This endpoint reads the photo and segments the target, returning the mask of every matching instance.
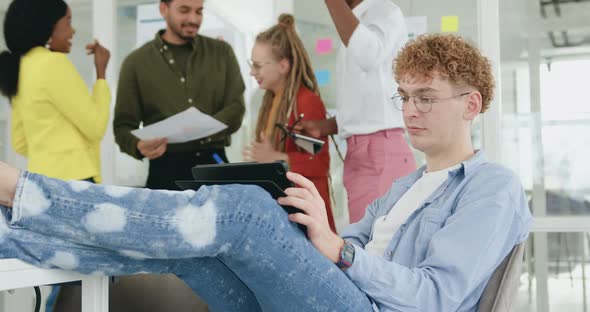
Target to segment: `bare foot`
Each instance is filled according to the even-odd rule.
[[[0,204],[7,207],[12,207],[13,202],[15,195],[17,183],[20,175],[20,170],[16,168],[10,166],[4,162],[0,162]]]

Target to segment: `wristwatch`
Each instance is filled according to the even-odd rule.
[[[355,249],[354,245],[350,243],[345,241],[345,243],[341,249],[338,262],[336,264],[342,271],[346,271],[353,264],[354,260],[355,253]]]

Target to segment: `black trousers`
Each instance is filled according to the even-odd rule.
[[[212,149],[203,151],[180,153],[166,153],[161,157],[150,161],[149,171],[146,188],[153,189],[180,190],[174,182],[177,180],[194,180],[191,170],[195,165],[208,164],[216,164],[217,162],[213,156],[215,154],[219,155],[224,162],[228,162],[225,151],[225,149]]]

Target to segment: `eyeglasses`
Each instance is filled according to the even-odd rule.
[[[249,66],[252,71],[259,72],[262,68],[264,66],[273,63],[271,62],[257,63],[251,60],[248,60],[247,62]]]
[[[423,113],[429,113],[432,109],[432,105],[439,102],[467,95],[472,92],[466,92],[461,94],[453,96],[448,98],[438,99],[420,95],[409,96],[396,93],[391,99],[394,105],[398,110],[403,111],[406,109],[407,105],[412,98],[413,102],[417,110]]]

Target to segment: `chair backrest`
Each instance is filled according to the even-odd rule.
[[[495,270],[484,290],[478,304],[477,312],[506,312],[511,311],[515,305],[520,279],[522,268],[524,251],[526,242],[516,245]]]

